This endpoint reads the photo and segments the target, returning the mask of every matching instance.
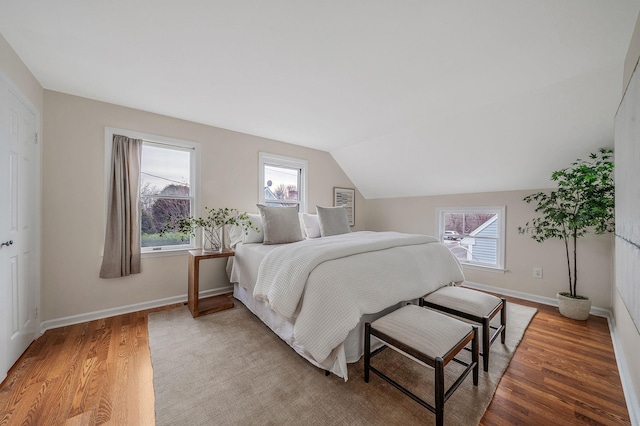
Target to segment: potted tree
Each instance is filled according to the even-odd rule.
[[[592,302],[588,298],[577,293],[578,274],[577,259],[577,240],[590,232],[601,234],[614,231],[614,207],[613,150],[603,148],[597,153],[591,153],[588,160],[579,159],[566,168],[552,173],[551,178],[559,188],[550,192],[539,192],[525,197],[524,202],[536,204],[535,212],[542,214],[526,223],[524,227],[518,227],[518,233],[527,234],[540,243],[548,239],[557,238],[563,241],[566,255],[569,287],[569,291],[557,293],[560,313],[572,319],[587,320]]]
[[[226,246],[224,229],[225,225],[235,226],[239,226],[245,234],[251,229],[260,232],[258,228],[250,221],[247,213],[240,213],[237,209],[225,208],[211,209],[205,207],[206,216],[200,217],[185,217],[173,215],[169,215],[166,225],[160,230],[160,235],[172,231],[177,231],[182,234],[185,238],[189,235],[194,236],[197,229],[202,227],[203,239],[203,251],[222,251]]]

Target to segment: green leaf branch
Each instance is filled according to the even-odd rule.
[[[169,215],[166,225],[160,231],[160,236],[170,232],[178,232],[183,235],[195,236],[198,228],[217,228],[226,225],[237,226],[241,228],[246,235],[250,228],[260,233],[260,230],[249,220],[249,216],[245,212],[241,213],[236,208],[223,208],[211,209],[205,207],[206,214],[201,217],[182,217],[173,215]]]

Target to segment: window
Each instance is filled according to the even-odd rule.
[[[140,215],[141,249],[142,253],[189,249],[196,247],[196,238],[175,233],[168,233],[160,237],[159,232],[166,225],[169,215],[189,217],[199,210],[197,196],[197,170],[199,147],[197,143],[167,138],[119,129],[107,128],[105,139],[108,154],[106,158],[111,158],[110,149],[114,133],[143,140],[140,170]]]
[[[441,208],[437,209],[437,227],[440,239],[463,264],[504,270],[505,222],[505,206],[500,207],[471,207]]]
[[[306,197],[307,186],[306,182],[307,168],[307,161],[265,153],[259,153],[259,203],[272,206],[297,206],[299,212],[307,212]]]

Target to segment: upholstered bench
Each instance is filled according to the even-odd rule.
[[[479,353],[477,331],[478,327],[436,312],[413,305],[407,305],[365,325],[364,379],[368,384],[370,371],[372,371],[436,415],[436,425],[444,425],[444,404],[469,374],[473,370],[473,385],[478,386],[478,367]],[[406,356],[434,368],[435,407],[428,403],[371,365],[371,358],[387,348],[391,347]],[[462,373],[446,392],[444,386],[444,368],[452,359],[466,367]],[[472,359],[469,364],[454,357],[472,341]],[[371,353],[371,336],[377,337],[384,345]]]
[[[431,293],[420,299],[420,305],[475,322],[481,324],[482,330],[482,345],[483,367],[484,371],[488,371],[489,365],[490,346],[496,339],[498,334],[501,334],[501,344],[505,343],[507,319],[506,312],[506,299],[497,297],[486,293],[466,288],[454,286],[445,286]],[[500,312],[500,326],[493,326],[489,323]]]

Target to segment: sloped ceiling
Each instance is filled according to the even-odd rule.
[[[549,173],[602,146],[613,147],[613,120],[621,97],[623,63],[640,6],[640,0],[463,0],[459,1],[407,0],[314,1],[296,0],[135,0],[3,0],[0,4],[0,32],[45,88],[292,143],[330,152],[365,197],[377,198],[541,188],[550,186]]]

